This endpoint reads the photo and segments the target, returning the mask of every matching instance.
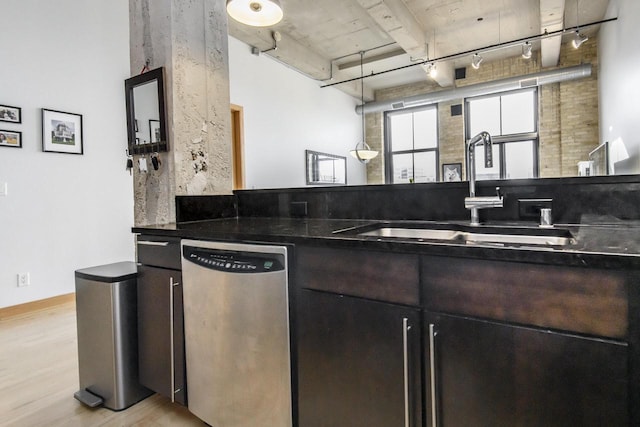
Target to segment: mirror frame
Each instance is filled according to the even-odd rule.
[[[166,117],[164,87],[164,66],[130,78],[125,80],[125,93],[127,124],[128,148],[130,154],[140,154],[165,151],[168,151],[168,141],[166,129]],[[135,117],[134,104],[134,88],[154,81],[157,81],[157,91],[159,112],[160,130],[160,142],[144,144],[136,144]]]
[[[310,150],[305,150],[305,163],[306,185],[324,185],[347,186],[347,160],[345,156],[341,156],[332,154],[319,152]],[[344,175],[343,180],[344,182],[313,180],[312,171],[309,166],[311,159],[317,156],[324,156],[328,158],[332,159],[336,161],[342,161],[344,165]]]

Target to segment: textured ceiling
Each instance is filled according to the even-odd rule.
[[[277,49],[264,53],[272,56],[324,84],[360,76],[360,51],[365,51],[365,74],[375,73],[429,59],[439,58],[514,40],[539,35],[546,29],[551,31],[597,21],[604,19],[609,0],[343,0],[281,0],[284,11],[284,19],[273,27],[265,28],[248,27],[229,18],[229,33],[238,39],[263,51],[273,47],[273,32],[277,31],[282,38]],[[369,99],[373,90],[421,81],[429,78],[423,67],[415,66],[364,80]],[[444,73],[437,81],[442,87],[453,83],[453,68],[469,65],[470,54],[438,64]],[[542,50],[548,62],[555,62],[560,41],[558,37],[557,43],[533,41],[534,51]],[[483,55],[489,60],[520,54],[520,46],[496,50]],[[336,86],[354,96],[360,92],[358,82]],[[600,26],[594,26],[582,30],[588,35],[594,34]],[[568,41],[571,35],[567,34],[562,42]]]

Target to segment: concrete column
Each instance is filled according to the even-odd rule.
[[[130,0],[130,34],[131,74],[139,74],[147,60],[150,68],[165,67],[165,91],[167,111],[167,129],[170,152],[159,155],[162,162],[160,170],[144,173],[134,172],[135,225],[175,222],[175,195],[230,194],[232,188],[228,51],[227,20],[224,2],[201,0]]]

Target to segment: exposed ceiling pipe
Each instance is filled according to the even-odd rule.
[[[355,111],[359,114],[366,113],[380,112],[411,107],[438,103],[452,100],[498,93],[530,87],[589,77],[593,71],[590,63],[526,75],[475,84],[456,88],[448,89],[391,100],[372,102],[357,106]]]

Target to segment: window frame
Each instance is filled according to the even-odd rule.
[[[464,99],[465,109],[465,117],[464,121],[465,129],[465,160],[466,170],[469,171],[469,161],[466,149],[467,144],[474,135],[470,135],[471,126],[470,122],[471,118],[470,111],[470,101],[489,98],[502,97],[506,95],[530,91],[534,92],[533,101],[533,109],[535,130],[532,132],[528,132],[505,135],[491,135],[492,143],[498,145],[499,171],[500,179],[506,179],[506,144],[517,142],[532,141],[533,151],[533,177],[527,179],[539,178],[539,151],[540,147],[539,136],[539,100],[540,92],[537,87],[530,87],[519,89],[466,98]],[[500,128],[502,134],[502,100],[500,103]]]
[[[440,178],[439,163],[439,151],[440,147],[439,134],[440,130],[439,125],[439,109],[438,104],[430,104],[413,107],[386,111],[384,113],[384,130],[385,184],[396,184],[393,180],[393,155],[404,154],[412,154],[413,168],[414,175],[413,177],[415,183],[415,154],[430,152],[435,152],[435,178],[434,182],[439,182]],[[391,118],[396,115],[412,113],[412,134],[414,134],[414,112],[429,110],[431,109],[435,110],[436,124],[436,132],[435,147],[406,150],[393,151],[391,137]],[[415,148],[415,139],[412,144]]]

